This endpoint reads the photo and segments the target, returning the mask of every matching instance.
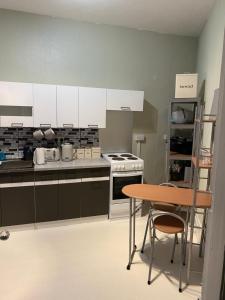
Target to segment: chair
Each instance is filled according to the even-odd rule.
[[[182,292],[182,265],[184,264],[186,253],[186,248],[187,232],[188,232],[187,228],[187,224],[185,220],[180,216],[174,213],[168,212],[157,212],[152,214],[149,220],[150,243],[150,260],[149,269],[148,282],[149,286],[151,283],[151,276],[153,259],[154,251],[154,247],[156,234],[156,230],[168,234],[173,234],[175,235],[171,259],[171,263],[173,263],[175,251],[176,244],[178,239],[177,235],[181,233],[180,252],[180,257],[181,255],[180,263],[179,286],[179,292]]]
[[[148,217],[146,225],[144,237],[142,246],[141,251],[141,253],[144,253],[144,249],[147,235],[147,233],[149,225],[149,221],[152,214],[152,211],[155,210],[166,212],[170,212],[172,213],[176,211],[177,210],[177,206],[172,204],[167,203],[161,204],[157,203],[153,203],[150,208]],[[177,188],[177,186],[173,184],[169,183],[161,183],[160,186],[165,186]]]

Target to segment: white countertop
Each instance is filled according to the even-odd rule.
[[[35,165],[34,169],[37,171],[40,170],[50,170],[69,169],[89,168],[109,167],[110,167],[110,163],[105,159],[103,158],[99,158],[101,159],[78,159],[71,161],[68,162],[62,161],[47,162],[46,164],[42,165]]]

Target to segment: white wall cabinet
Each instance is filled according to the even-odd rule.
[[[0,127],[33,127],[33,117],[31,116],[1,116],[0,119]]]
[[[117,110],[138,111],[143,111],[144,92],[143,91],[123,90],[111,89],[107,89],[107,110]]]
[[[73,127],[77,128],[79,127],[78,118],[78,87],[72,86],[57,86],[57,126],[60,127]]]
[[[28,83],[6,82],[0,81],[0,105],[9,106],[33,106],[33,100],[32,83]]]
[[[82,128],[86,128],[90,127],[97,128],[105,128],[106,126],[106,89],[98,88],[93,88],[79,87],[79,127]]]
[[[34,127],[57,127],[56,116],[56,85],[40,84],[34,84],[33,87],[34,105],[33,109],[34,121]]]

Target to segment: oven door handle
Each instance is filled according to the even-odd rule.
[[[121,172],[114,172],[112,173],[112,177],[129,177],[142,176],[143,174],[143,172],[139,172],[138,171],[134,172],[125,172],[127,173]]]

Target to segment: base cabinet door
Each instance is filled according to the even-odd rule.
[[[81,217],[86,217],[90,216],[103,215],[108,214],[109,210],[109,180],[107,181],[101,181],[83,182],[82,185],[82,189],[81,210]]]
[[[34,188],[31,186],[27,187],[23,186],[24,187],[16,187],[4,188],[0,189],[1,206],[2,216],[2,226],[6,226],[13,225],[33,223],[35,222],[35,216],[34,193]]]
[[[81,207],[80,206],[82,195],[81,193],[82,189],[82,183],[70,183],[66,184],[59,184],[58,191],[58,203],[59,215],[59,219],[68,219],[79,218],[80,216],[80,211]]]
[[[53,221],[58,219],[58,185],[54,184],[50,185],[45,185],[35,186],[35,193],[36,213],[36,222],[38,222]]]

